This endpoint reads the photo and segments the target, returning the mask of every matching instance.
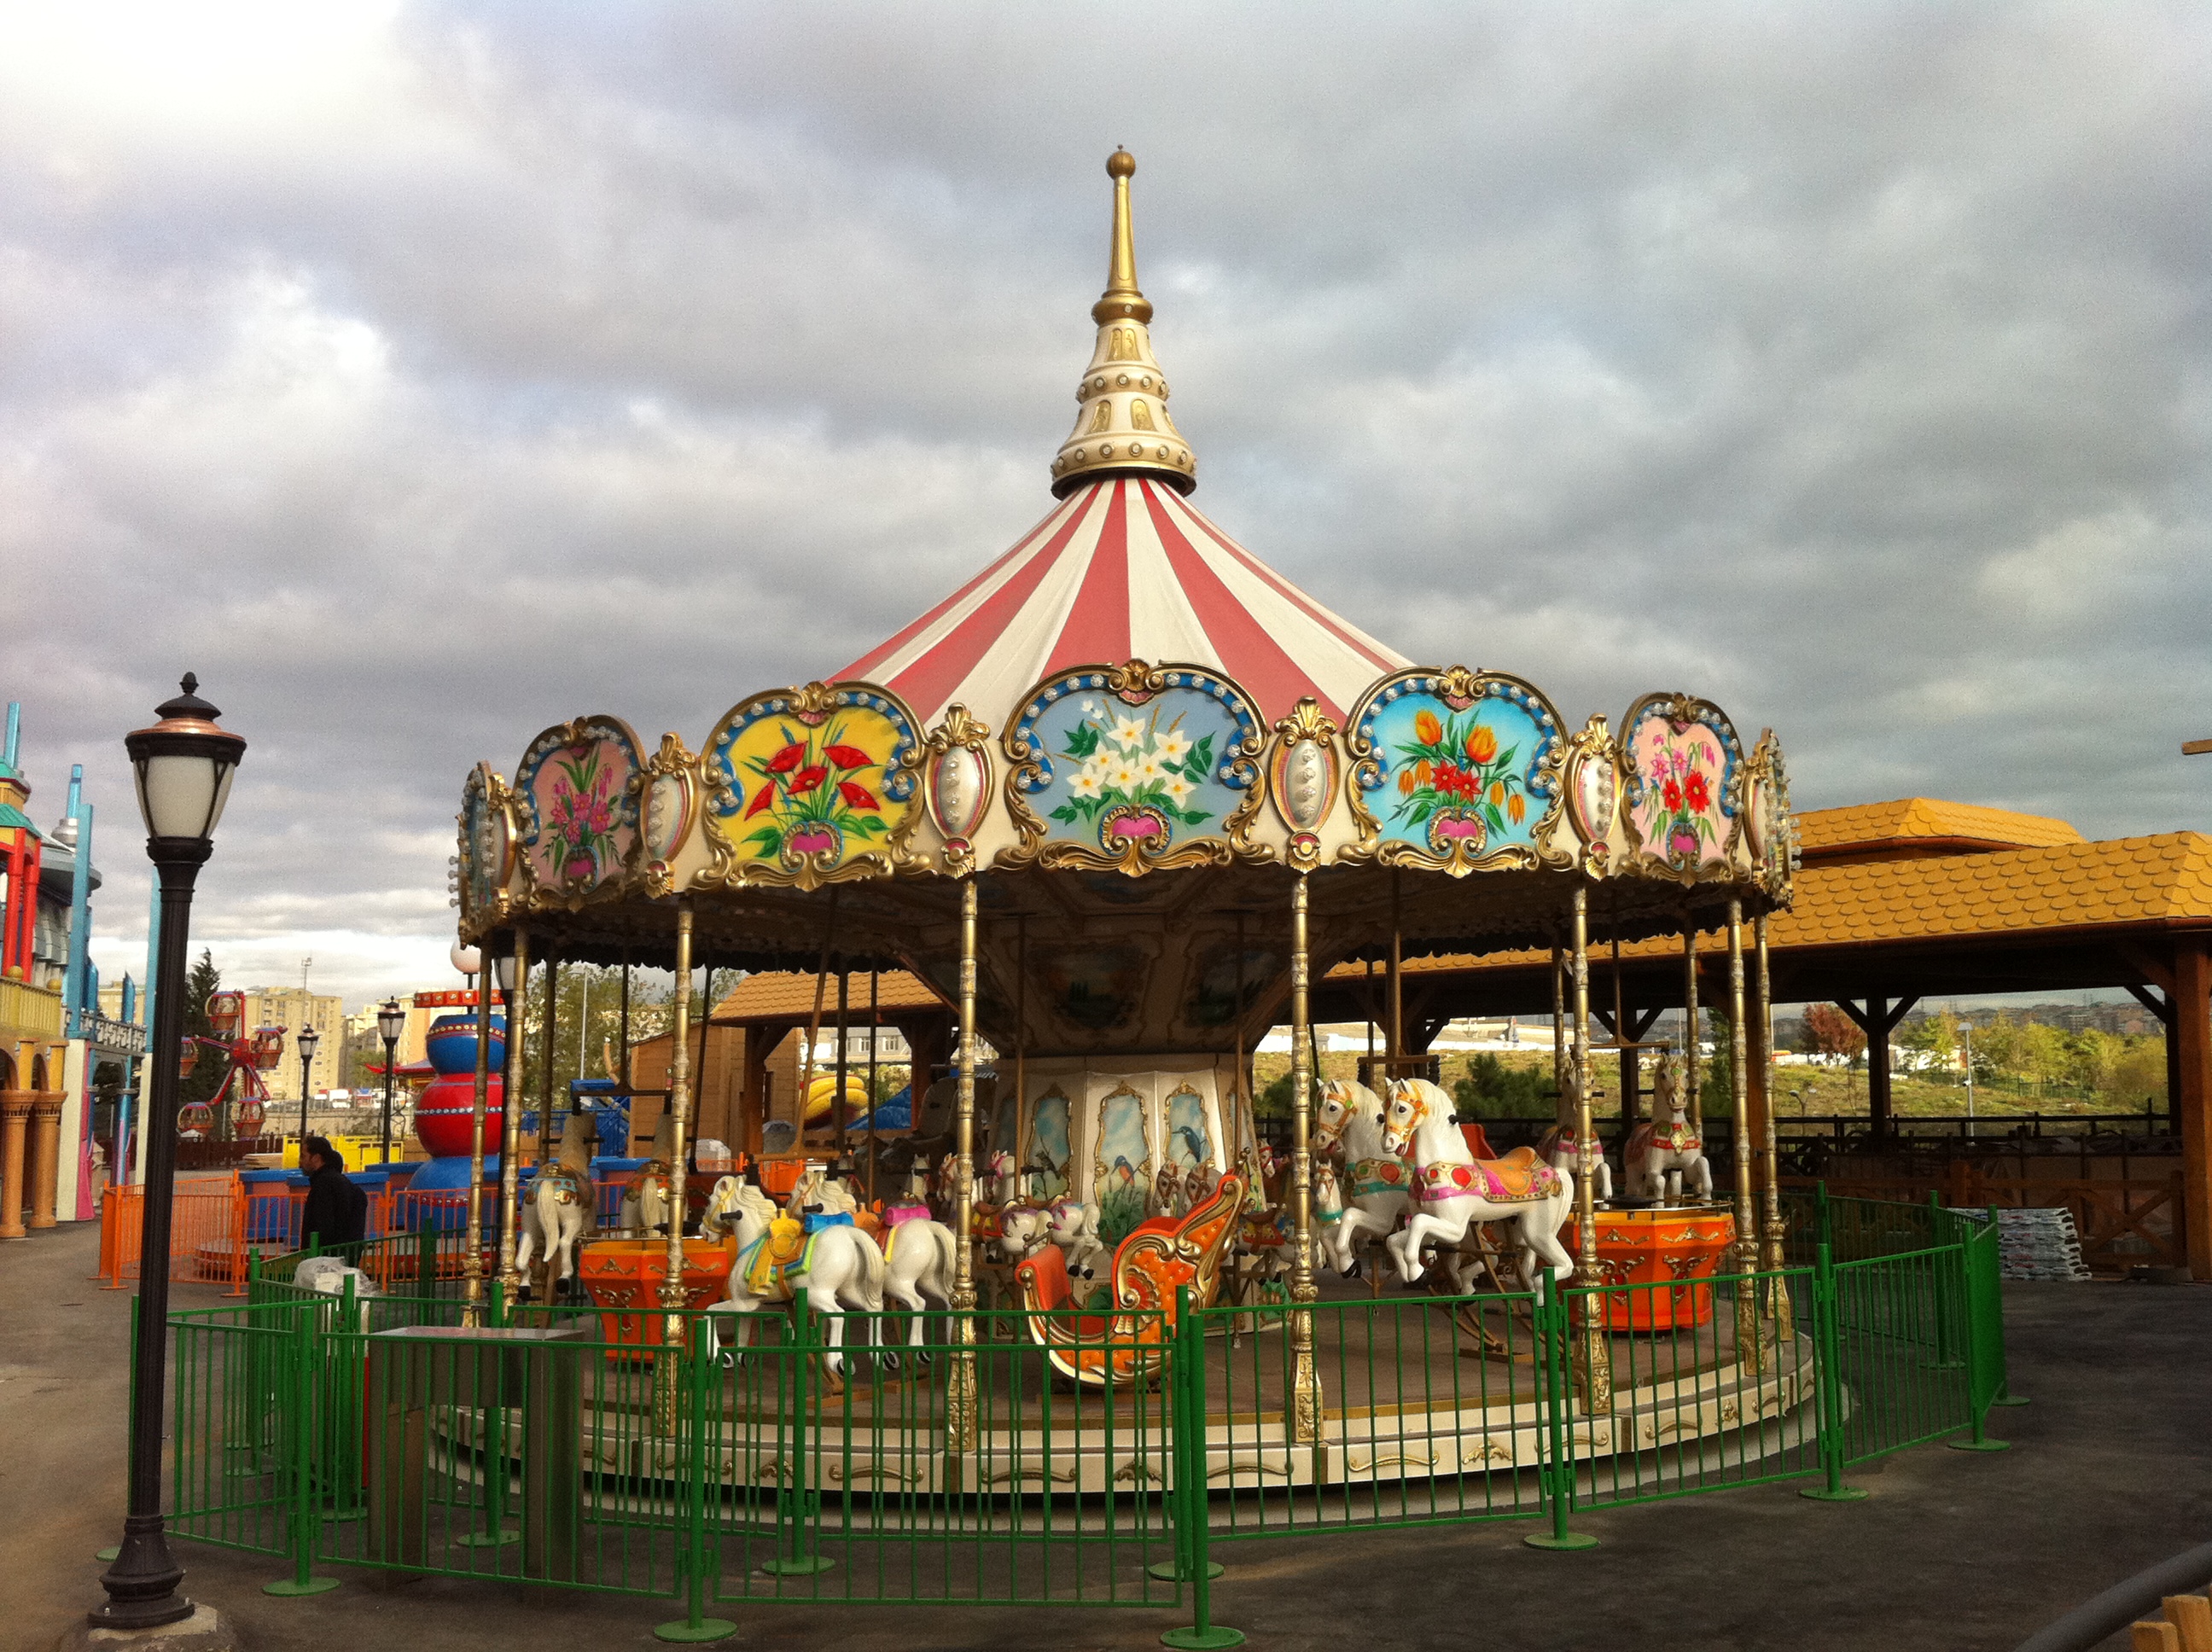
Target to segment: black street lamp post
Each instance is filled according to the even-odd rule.
[[[185,675],[180,695],[157,708],[158,724],[125,737],[161,897],[155,1018],[149,1042],[149,1096],[142,1124],[146,1146],[140,1255],[158,1260],[169,1255],[190,909],[197,872],[211,853],[211,838],[247,742],[216,725],[218,709],[197,697],[197,678]],[[126,1519],[118,1556],[100,1580],[109,1599],[87,1615],[94,1627],[142,1631],[182,1620],[193,1613],[193,1604],[177,1591],[185,1574],[167,1551],[161,1509],[161,1433],[164,1416],[168,1269],[156,1264],[142,1269],[134,1364]]]
[[[300,1135],[301,1159],[300,1167],[304,1170],[305,1145],[309,1133],[310,1076],[312,1061],[319,1042],[319,1036],[311,1025],[302,1029],[295,1037],[301,1066],[301,1127]]]
[[[382,1123],[382,1162],[388,1165],[390,1162],[392,1138],[392,1123],[396,1048],[404,1029],[405,1015],[396,999],[388,999],[377,1014],[378,1029],[385,1048],[386,1058]]]

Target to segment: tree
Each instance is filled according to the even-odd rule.
[[[1464,1118],[1555,1118],[1558,1107],[1558,1092],[1549,1072],[1536,1066],[1506,1066],[1494,1053],[1479,1053],[1469,1060],[1468,1075],[1453,1084],[1455,1108]]]
[[[1955,1030],[1956,1011],[1941,1010],[1913,1018],[1899,1029],[1894,1041],[1900,1048],[1920,1058],[1910,1064],[1921,1077],[1931,1078],[1952,1074],[1956,1067],[1957,1040]]]
[[[1293,1110],[1293,1079],[1291,1072],[1286,1072],[1255,1093],[1253,1099],[1253,1114],[1255,1118],[1284,1119],[1291,1117]]]

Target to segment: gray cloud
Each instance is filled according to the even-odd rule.
[[[145,884],[118,739],[190,665],[253,745],[197,922],[234,975],[288,979],[301,953],[353,998],[437,977],[452,807],[472,761],[510,769],[538,727],[588,708],[696,738],[742,694],[842,665],[998,553],[1040,513],[1103,266],[1106,150],[1136,151],[1140,268],[1211,515],[1283,571],[1409,654],[1522,670],[1577,717],[1683,684],[1784,735],[1806,806],[1922,792],[2061,814],[2101,835],[2202,824],[2212,769],[2178,757],[2212,695],[2207,655],[2207,23],[2196,8],[2163,7],[1197,8],[1110,31],[1032,9],[380,7],[208,9],[190,35],[148,15],[10,25],[0,65],[0,559],[27,626],[4,645],[42,820],[81,760],[100,811],[101,963],[137,969]]]

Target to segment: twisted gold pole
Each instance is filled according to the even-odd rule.
[[[1784,1264],[1783,1222],[1779,1201],[1776,1110],[1773,1077],[1773,1027],[1766,915],[1754,919],[1753,931],[1756,961],[1754,1017],[1760,1031],[1761,1092],[1765,1099],[1762,1156],[1765,1184],[1762,1238],[1762,1268],[1776,1275],[1769,1284],[1769,1309],[1779,1327],[1790,1321],[1791,1306],[1786,1281],[1779,1273]]]
[[[1310,1305],[1315,1299],[1310,1146],[1310,1142],[1313,1081],[1310,1028],[1310,892],[1307,875],[1300,873],[1293,890],[1291,983],[1293,1100],[1291,1181],[1295,1236],[1291,1286],[1293,1303]],[[1310,1309],[1291,1315],[1291,1336],[1293,1361],[1292,1438],[1318,1445],[1321,1438],[1321,1391],[1315,1357],[1315,1316]]]
[[[465,1327],[481,1326],[484,1291],[482,1252],[481,1199],[483,1188],[486,1117],[488,1107],[490,976],[482,966],[488,961],[480,944],[478,973],[474,977],[477,999],[476,1045],[469,1184],[464,1224],[465,1253],[463,1259],[464,1302],[462,1319]]]
[[[686,1214],[689,1110],[691,1095],[690,1050],[689,1043],[694,914],[689,897],[679,897],[677,914],[674,996],[668,1103],[671,1117],[671,1157],[668,1169],[669,1210],[663,1278],[657,1297],[664,1311],[663,1348],[656,1364],[655,1419],[659,1433],[674,1434],[678,1410],[679,1355],[685,1344],[684,1235]]]
[[[1759,1264],[1751,1172],[1753,1153],[1748,1116],[1748,1055],[1746,1018],[1746,983],[1741,900],[1730,899],[1727,914],[1729,963],[1730,1078],[1735,1218],[1736,1230],[1735,1263],[1740,1276],[1735,1292],[1735,1331],[1739,1357],[1748,1371],[1759,1370],[1760,1342],[1754,1274]]]
[[[1593,1079],[1588,947],[1588,885],[1578,883],[1573,893],[1571,969],[1573,992],[1575,1075],[1578,1145],[1576,1197],[1578,1237],[1577,1268],[1584,1286],[1601,1284],[1599,1272],[1595,1199],[1595,1170],[1599,1151],[1595,1132],[1591,1092]],[[1604,1297],[1584,1297],[1584,1315],[1575,1357],[1586,1409],[1594,1413],[1612,1411],[1613,1385]]]
[[[502,1060],[502,1117],[498,1272],[510,1308],[518,1298],[522,1277],[515,1264],[520,1215],[520,1108],[514,1077],[517,1066],[514,1056],[520,1044],[520,1025],[509,1025]],[[529,960],[526,926],[518,922],[514,933],[514,1003],[526,1007]],[[550,1029],[555,1017],[550,967],[546,1019]],[[526,1020],[526,1015],[517,1016],[509,1005],[507,1019],[517,1023]],[[541,1114],[541,1133],[545,1126]]]
[[[946,1406],[949,1449],[956,1455],[975,1449],[978,1436],[978,1403],[972,1242],[974,1121],[975,1117],[975,1008],[977,990],[978,894],[972,877],[962,884],[959,990],[960,1029],[957,1074],[953,1225],[955,1239],[951,1303],[957,1345],[947,1378]],[[950,1465],[957,1479],[959,1464]]]

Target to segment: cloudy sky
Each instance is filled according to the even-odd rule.
[[[475,759],[508,771],[537,729],[589,709],[696,739],[741,695],[841,666],[1000,552],[1042,513],[1105,269],[1108,151],[1135,152],[1139,271],[1203,480],[1195,502],[1274,566],[1411,657],[1522,671],[1577,719],[1679,684],[1783,733],[1804,807],[1923,793],[2059,814],[2101,835],[2212,824],[2212,760],[2179,757],[2183,738],[2212,734],[2206,280],[2212,265],[2212,15],[2198,4],[999,8],[167,3],[0,6],[0,558],[9,592],[3,693],[22,701],[33,815],[52,820],[78,760],[100,815],[97,959],[108,976],[142,968],[146,878],[120,742],[189,666],[252,747],[195,921],[234,981],[313,979],[349,1001],[443,978],[452,811]]]

